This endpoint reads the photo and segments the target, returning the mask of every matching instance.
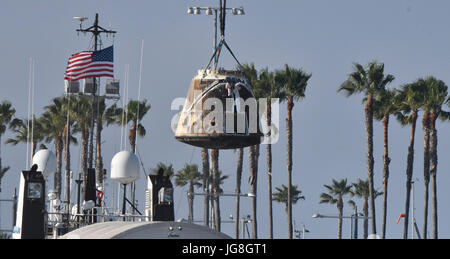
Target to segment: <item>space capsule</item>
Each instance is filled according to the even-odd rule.
[[[255,98],[249,83],[241,71],[229,70],[222,70],[199,70],[197,75],[192,80],[177,126],[175,137],[178,141],[194,146],[211,149],[230,149],[241,148],[255,145],[260,143],[262,135],[259,124],[258,103]]]

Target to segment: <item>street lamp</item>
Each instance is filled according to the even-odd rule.
[[[244,197],[251,197],[253,198],[257,196],[253,193],[245,193],[237,195],[238,194],[232,193],[216,193],[218,194],[212,193],[203,193],[187,192],[189,196],[190,195],[194,195],[209,196],[216,197],[220,196],[237,197],[237,196]]]
[[[328,218],[337,219],[342,218],[342,219],[346,218],[350,218],[352,222],[351,222],[350,226],[351,226],[350,234],[351,232],[351,237],[353,237],[352,232],[353,234],[353,219],[357,220],[358,219],[369,219],[372,217],[366,217],[361,213],[356,213],[352,215],[348,216],[344,216],[340,217],[335,215],[324,215],[317,213],[312,215],[312,218],[318,219],[319,218]],[[355,237],[357,240],[357,228],[355,225]]]

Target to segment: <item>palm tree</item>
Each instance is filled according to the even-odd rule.
[[[76,124],[77,131],[81,132],[81,170],[83,190],[86,190],[87,175],[88,161],[88,154],[89,132],[89,127],[92,116],[92,106],[88,99],[79,98],[77,104],[77,108],[74,113]],[[85,191],[83,191],[82,196],[83,201],[85,197]]]
[[[201,175],[196,164],[186,164],[183,169],[182,169],[175,174],[175,185],[183,187],[189,184],[189,188],[187,196],[189,207],[189,214],[188,219],[189,223],[193,223],[194,215],[193,204],[194,206],[194,188],[202,185],[200,181]]]
[[[250,177],[249,182],[252,188],[252,193],[256,195],[252,199],[252,238],[257,239],[257,195],[257,177],[258,171],[259,149],[259,145],[249,146],[249,155]],[[250,64],[244,64],[243,69],[245,76],[252,87],[255,98],[262,98],[261,92],[258,87],[259,83],[259,79],[258,72],[255,68],[254,63]]]
[[[258,169],[259,151],[259,145],[249,146],[249,159],[250,173],[249,184],[252,186],[251,191],[254,195],[252,198],[252,217],[253,215],[252,222],[252,239],[257,239],[257,184]]]
[[[212,187],[213,188],[210,188],[213,194],[213,200],[216,204],[215,209],[216,209],[215,216],[215,221],[214,225],[216,230],[220,232],[221,224],[220,212],[219,199],[219,177],[219,150],[217,149],[211,149],[211,163],[212,165],[210,177],[209,181]]]
[[[24,120],[16,118],[11,121],[10,128],[16,137],[8,139],[5,143],[8,144],[16,145],[20,143],[28,143],[30,140],[32,144],[32,151],[31,158],[32,158],[37,148],[37,144],[45,139],[45,135],[44,135],[42,130],[42,126],[39,119],[37,120],[33,115],[33,120],[28,120],[24,119]],[[29,132],[29,126],[33,125],[33,130]]]
[[[398,112],[398,98],[396,98],[396,91],[387,89],[381,89],[381,91],[377,93],[374,104],[374,118],[377,120],[382,121],[383,125],[384,133],[384,144],[383,167],[383,181],[384,191],[382,224],[382,239],[385,239],[386,235],[387,204],[388,191],[389,169],[389,165],[391,160],[389,156],[388,147],[388,131],[390,115],[394,114]]]
[[[103,172],[103,167],[102,148],[101,150],[102,143],[101,139],[103,127],[103,123],[104,117],[108,115],[107,113],[106,115],[106,106],[105,99],[102,98],[102,99],[97,102],[97,107],[95,107],[94,111],[97,115],[96,141],[96,166],[95,164],[96,170],[96,181],[99,186],[103,183],[103,177],[102,170]]]
[[[69,147],[71,142],[77,143],[76,137],[75,139],[71,133],[70,130],[74,124],[74,116],[72,112],[69,111],[75,111],[74,102],[70,103],[67,97],[57,97],[52,100],[52,104],[44,107],[45,111],[41,118],[41,123],[43,131],[46,136],[46,142],[54,141],[56,157],[57,157],[57,172],[55,175],[54,185],[59,199],[61,192],[61,183],[62,153],[64,148],[65,162],[65,202],[70,202],[70,149]],[[72,105],[70,110],[67,104]]]
[[[267,99],[266,110],[266,125],[268,130],[267,135],[269,141],[266,146],[267,154],[267,166],[268,188],[268,197],[269,219],[269,238],[272,239],[273,237],[273,219],[272,196],[272,155],[271,136],[276,130],[274,125],[272,125],[272,108],[271,110],[272,99],[277,99],[283,101],[285,100],[285,93],[279,84],[275,84],[275,73],[271,72],[270,73],[267,68],[262,70],[259,74],[259,79],[253,89],[254,89],[255,96],[259,96]]]
[[[436,239],[438,238],[438,224],[437,201],[437,181],[436,177],[437,173],[437,136],[436,121],[440,116],[443,120],[449,118],[450,113],[442,110],[442,107],[446,100],[447,96],[448,88],[444,82],[433,77],[430,76],[425,79],[425,84],[427,88],[426,100],[425,102],[426,106],[430,108],[429,118],[429,124],[430,136],[429,140],[430,158],[430,168],[432,199],[432,206],[433,228],[433,238]],[[424,236],[426,233],[424,231]]]
[[[54,188],[56,192],[58,199],[60,199],[61,193],[61,184],[62,162],[63,142],[63,138],[62,136],[63,132],[61,128],[64,128],[65,119],[61,116],[59,114],[55,114],[49,111],[49,107],[46,112],[40,117],[40,122],[42,126],[43,132],[46,136],[44,141],[48,143],[53,141],[54,145],[55,154],[57,161],[57,168],[56,172],[54,176]]]
[[[239,222],[240,216],[240,204],[241,184],[242,177],[243,163],[244,148],[239,148],[238,151],[238,158],[236,176],[236,209],[235,216],[236,220],[235,225],[235,238],[239,240],[239,234],[240,220]]]
[[[202,183],[204,196],[203,199],[204,206],[203,207],[204,211],[203,212],[204,221],[204,225],[209,226],[209,200],[210,202],[209,190],[208,185],[209,187],[209,174],[210,176],[209,169],[210,171],[209,164],[209,156],[208,149],[206,148],[202,148],[201,150],[202,164]]]
[[[151,108],[151,104],[147,104],[147,99],[139,102],[134,100],[130,100],[126,106],[125,111],[121,108],[117,108],[116,103],[107,109],[105,119],[108,127],[111,124],[115,124],[123,126],[131,122],[132,124],[129,133],[129,141],[131,148],[131,152],[136,153],[136,136],[138,135],[142,137],[145,136],[146,132],[145,128],[141,123],[143,118]]]
[[[384,63],[379,64],[375,61],[369,63],[366,68],[356,62],[354,65],[354,71],[349,76],[347,80],[342,83],[337,92],[344,91],[347,96],[362,92],[365,96],[366,103],[365,108],[365,121],[366,131],[367,153],[367,162],[370,197],[371,221],[372,233],[376,235],[376,222],[374,194],[373,182],[374,176],[373,139],[373,107],[374,97],[380,90],[385,89],[388,84],[394,80],[394,76],[389,74],[385,76],[384,73]]]
[[[7,101],[3,101],[0,105],[0,192],[1,190],[1,180],[4,175],[9,169],[9,167],[2,167],[1,158],[1,138],[6,131],[7,127],[10,123],[15,113],[16,112],[11,103]]]
[[[162,169],[164,177],[165,176],[169,176],[169,178],[172,178],[175,173],[174,174],[174,169],[172,164],[166,164],[162,162],[159,162],[155,168],[150,169],[150,174],[155,175],[157,175],[160,170]]]
[[[363,204],[362,206],[364,217],[364,238],[366,239],[368,236],[368,230],[369,208],[369,201],[370,195],[369,188],[369,184],[368,179],[364,181],[360,179],[359,178],[357,182],[352,184],[352,189],[350,193],[351,197],[355,197],[359,198],[363,200]],[[376,190],[374,190],[374,195],[375,199],[379,196],[383,194],[383,193]]]
[[[136,143],[137,135],[142,137],[146,135],[146,130],[141,122],[143,118],[151,108],[151,104],[147,104],[147,100],[145,99],[141,101],[130,100],[126,106],[125,111],[121,108],[117,108],[115,104],[108,109],[109,111],[106,112],[108,116],[111,115],[110,117],[106,118],[107,125],[112,123],[124,126],[131,122],[131,127],[129,133],[129,141],[131,148],[131,153],[136,153]],[[131,185],[131,199],[134,206],[135,200],[135,185],[134,181]]]
[[[422,107],[424,99],[424,87],[422,82],[419,79],[418,81],[408,84],[402,86],[402,89],[397,92],[401,112],[396,114],[398,122],[403,126],[411,124],[411,132],[410,141],[408,149],[406,172],[406,189],[405,210],[404,227],[403,238],[407,240],[408,233],[409,213],[411,190],[413,172],[414,154],[414,148],[416,124],[419,113],[419,109]]]
[[[273,193],[273,201],[285,204],[285,209],[287,217],[288,215],[288,187],[284,185],[280,186],[282,187],[278,187],[274,188],[277,190]],[[298,200],[305,200],[305,198],[302,194],[302,191],[298,189],[298,185],[294,185],[291,189],[291,193],[292,197],[291,198],[292,204],[296,204]]]
[[[292,135],[293,130],[292,123],[292,111],[294,107],[294,102],[304,98],[308,80],[311,78],[311,74],[308,74],[302,70],[290,67],[286,64],[283,70],[276,70],[274,79],[277,87],[281,89],[283,96],[285,96],[287,101],[287,117],[286,122],[287,144],[287,160],[288,182],[288,213],[289,239],[292,239],[293,235],[292,214],[292,200],[291,202],[292,192],[291,188],[292,186]]]
[[[342,227],[343,211],[344,205],[343,198],[347,195],[351,193],[352,186],[347,184],[347,179],[343,179],[338,182],[334,178],[332,181],[332,185],[323,185],[328,191],[328,193],[323,193],[319,196],[321,197],[320,203],[336,204],[338,211],[338,239],[342,239]]]

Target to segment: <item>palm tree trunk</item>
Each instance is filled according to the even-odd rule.
[[[54,187],[56,191],[57,195],[57,199],[61,199],[61,192],[62,188],[61,188],[62,168],[62,151],[63,147],[62,142],[62,138],[63,137],[59,136],[58,137],[54,139],[55,153],[57,160],[57,171],[54,176]]]
[[[64,148],[65,150],[65,199],[66,204],[67,202],[67,207],[70,203],[70,127],[67,123],[66,126],[66,131],[65,129],[66,135],[64,136],[65,142]]]
[[[2,173],[3,170],[1,158],[1,134],[0,137],[0,194],[1,192],[1,182],[4,175]]]
[[[409,212],[410,202],[411,190],[411,186],[413,173],[414,151],[415,132],[418,113],[417,109],[412,113],[411,118],[411,130],[410,143],[408,149],[407,163],[406,174],[407,179],[406,182],[406,192],[405,207],[404,230],[403,239],[407,239],[408,234]]]
[[[204,194],[203,201],[204,204],[203,209],[204,207],[203,215],[204,221],[204,225],[209,226],[209,201],[210,199],[209,194],[209,190],[208,185],[209,187],[209,180],[208,182],[209,176],[209,169],[210,171],[209,164],[209,158],[208,149],[204,148],[201,149],[202,158],[202,162],[203,182],[203,190]]]
[[[136,121],[133,121],[132,124],[129,134],[129,141],[132,153],[136,153],[136,149],[135,151],[136,145],[136,138],[137,128]]]
[[[343,202],[342,198],[339,198],[337,205],[338,211],[338,239],[342,239],[342,230],[343,212]]]
[[[270,126],[271,128],[271,101],[269,98],[268,102],[269,102],[267,106],[267,126],[269,130],[268,133],[269,142],[267,145],[267,166],[268,188],[268,199],[269,219],[269,238],[273,240],[273,208],[272,203],[273,205],[272,196],[272,152],[270,139],[271,135]]]
[[[239,147],[238,152],[238,160],[236,176],[236,200],[235,225],[235,239],[239,239],[240,217],[240,204],[241,184],[242,175],[243,163],[243,159],[244,149]]]
[[[99,115],[97,121],[96,141],[96,150],[97,154],[96,159],[96,179],[97,185],[101,186],[103,182],[103,176],[102,172],[103,168],[103,164],[101,152],[101,135],[103,128],[102,121],[102,117],[99,112]]]
[[[287,159],[288,181],[288,234],[288,238],[291,239],[293,238],[292,203],[292,189],[291,191],[292,183],[292,110],[294,106],[293,97],[289,95],[287,105],[286,134],[287,132]]]
[[[432,195],[431,193],[432,205],[433,229],[433,239],[438,239],[438,218],[437,195],[437,167],[438,163],[437,150],[437,141],[438,143],[437,136],[436,123],[437,115],[435,110],[433,110],[430,120],[431,121],[430,144],[430,148],[431,166],[430,170],[431,182],[431,187]]]
[[[219,150],[217,149],[212,149],[211,152],[211,157],[213,173],[213,189],[215,205],[215,229],[220,232],[221,226],[220,210],[219,199],[219,180],[220,182],[219,175],[219,167],[218,163],[219,159]]]
[[[216,212],[216,223],[217,227],[216,230],[220,232],[221,232],[221,223],[220,200],[220,196],[216,196],[215,199],[216,208],[215,206]]]
[[[254,145],[256,146],[253,146],[254,151],[253,156],[254,161],[253,164],[252,181],[252,192],[254,195],[254,197],[252,197],[252,216],[253,214],[252,223],[252,239],[257,239],[258,237],[257,224],[257,180],[258,170],[259,150],[259,145]]]
[[[188,222],[192,224],[193,223],[194,215],[193,207],[194,201],[194,188],[193,183],[194,182],[190,181],[189,186],[188,198],[189,212],[188,218]]]
[[[424,139],[424,162],[423,160],[424,166],[424,209],[423,228],[422,232],[424,237],[422,238],[427,239],[428,214],[429,191],[430,171],[430,138],[429,117],[429,113],[425,111],[423,118],[422,125],[423,123]]]
[[[81,169],[82,189],[83,191],[81,195],[82,195],[81,200],[84,201],[85,199],[85,191],[87,187],[86,182],[87,184],[87,177],[88,149],[88,141],[89,141],[88,137],[87,126],[85,122],[81,122],[82,126],[81,133]]]
[[[137,122],[133,120],[131,128],[129,134],[129,139],[131,150],[131,152],[135,154],[136,152],[136,142],[137,126]],[[133,206],[132,207],[132,213],[134,216],[135,211],[134,207],[135,203],[135,182],[132,182],[131,185],[131,202]]]
[[[368,202],[368,198],[365,198],[363,204],[363,210],[364,218],[363,227],[364,235],[364,239],[367,239],[368,237],[368,229],[369,213]]]
[[[372,234],[376,234],[376,217],[375,208],[374,185],[374,169],[373,146],[373,110],[372,106],[373,100],[373,94],[369,93],[365,109],[365,119],[367,139],[367,162],[368,174],[369,188],[370,200],[371,222],[371,226]]]
[[[93,149],[94,145],[93,145],[94,127],[94,118],[92,118],[91,124],[89,128],[89,132],[88,137],[89,135],[88,150],[88,168],[92,168],[93,166]],[[92,117],[94,117],[94,113],[92,110]]]
[[[384,189],[383,196],[384,194],[383,207],[382,229],[382,239],[386,239],[386,232],[387,210],[388,188],[389,170],[389,166],[390,162],[388,146],[388,133],[389,119],[389,115],[385,115],[383,120],[384,132],[384,152],[383,163],[384,161],[383,170],[383,179]]]

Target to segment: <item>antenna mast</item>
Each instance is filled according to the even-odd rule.
[[[87,28],[83,29],[82,26],[82,22],[88,18],[81,17],[76,17],[74,18],[80,21],[80,29],[75,30],[78,32],[91,33],[94,37],[94,51],[98,51],[98,39],[102,33],[106,34],[110,34],[114,35],[117,31],[107,30],[98,25],[98,13],[96,13],[94,23],[93,25]],[[97,89],[97,78],[93,77],[93,84],[94,88],[92,92],[92,117],[90,131],[89,149],[89,153],[88,164],[89,168],[92,168],[93,164],[93,145],[94,147],[93,138],[94,126],[96,122],[96,119],[94,115],[94,109],[96,104],[98,108],[98,96],[95,94],[97,91],[99,96],[99,89]]]

